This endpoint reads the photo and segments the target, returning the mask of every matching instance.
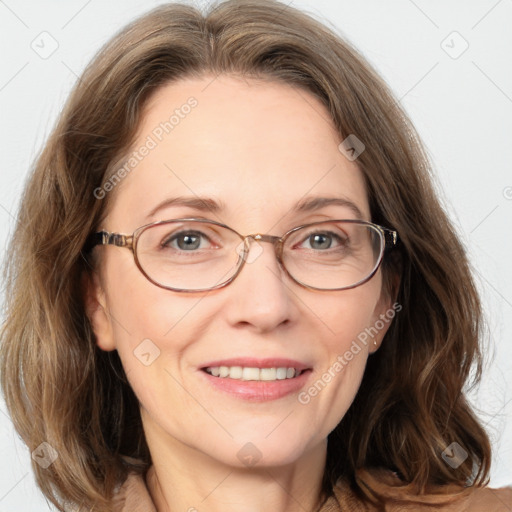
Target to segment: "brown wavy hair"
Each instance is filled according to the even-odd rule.
[[[415,130],[388,87],[356,49],[326,26],[303,12],[273,0],[246,0],[221,2],[205,14],[190,6],[166,3],[128,25],[101,49],[77,82],[49,138],[33,166],[23,195],[6,267],[6,318],[1,334],[1,377],[3,392],[16,429],[31,450],[46,441],[58,452],[58,458],[46,470],[33,462],[37,482],[45,496],[63,512],[69,505],[84,510],[107,511],[114,491],[132,469],[142,473],[152,464],[142,428],[138,403],[125,378],[117,353],[99,350],[85,310],[84,281],[93,271],[83,251],[88,235],[95,231],[108,211],[112,193],[99,201],[93,191],[107,181],[132,144],[149,97],[162,85],[188,77],[229,74],[283,82],[313,94],[327,107],[341,140],[354,133],[367,147],[356,161],[365,178],[373,222],[397,229],[401,243],[393,256],[385,260],[382,269],[390,292],[404,308],[394,319],[378,352],[370,357],[360,389],[349,411],[329,436],[323,491],[327,497],[340,476],[352,479],[357,467],[382,467],[391,469],[422,492],[431,484],[487,485],[490,465],[490,440],[465,398],[465,385],[479,382],[482,366],[482,311],[465,252],[434,191],[430,162]],[[455,440],[471,455],[456,469],[449,468],[440,455]],[[398,274],[401,284],[393,289]]]

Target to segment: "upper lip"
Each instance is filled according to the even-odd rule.
[[[201,369],[224,366],[231,367],[236,366],[258,368],[280,368],[278,367],[294,368],[300,371],[312,368],[310,365],[295,360],[284,358],[266,358],[262,359],[251,357],[241,357],[237,358],[234,358],[212,361],[200,366]]]

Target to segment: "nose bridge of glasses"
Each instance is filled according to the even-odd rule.
[[[246,235],[248,236],[245,238],[251,238],[259,242],[268,242],[273,244],[274,245],[281,241],[281,237],[265,234],[261,234],[257,234]]]
[[[244,237],[245,250],[248,254],[251,249],[251,241],[258,242],[266,242],[271,243],[274,247],[276,251],[276,255],[279,261],[281,260],[282,241],[281,237],[267,234],[255,233],[257,234],[251,234]],[[259,254],[257,250],[258,256],[262,250],[260,247]]]
[[[267,234],[255,233],[257,234],[250,234],[245,237],[245,241],[248,249],[250,249],[249,240],[253,240],[257,242],[267,242],[273,244],[276,249],[277,254],[280,255],[280,248],[282,241],[281,237]]]

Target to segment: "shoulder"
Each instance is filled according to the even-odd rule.
[[[117,489],[112,501],[112,512],[157,512],[150,495],[145,482],[144,476],[140,474],[132,472],[128,476],[124,483]]]
[[[497,489],[486,487],[462,487],[454,485],[440,486],[422,494],[415,493],[409,484],[403,483],[393,472],[383,469],[361,469],[356,472],[355,479],[367,502],[363,503],[361,495],[345,480],[340,479],[334,488],[334,496],[326,502],[320,512],[336,512],[340,510],[373,512],[382,510],[382,503],[385,503],[385,512],[402,512],[406,510],[413,510],[417,512],[431,512],[435,510],[447,512],[512,512],[512,487]],[[112,504],[112,512],[157,512],[148,490],[143,475],[131,473],[115,494]]]
[[[467,512],[474,512],[486,511],[499,512],[508,512],[512,511],[512,486],[496,489],[487,487],[479,488],[475,488],[468,502]]]
[[[343,505],[350,510],[372,511],[383,510],[387,512],[396,512],[410,510],[421,512],[436,510],[447,512],[512,512],[512,488],[495,489],[487,487],[464,487],[453,484],[429,488],[426,492],[418,493],[411,485],[404,482],[394,473],[390,470],[373,468],[357,470],[354,476],[356,487],[345,480],[339,480],[334,489],[335,496],[340,510],[344,510]],[[359,508],[353,506],[359,500]]]

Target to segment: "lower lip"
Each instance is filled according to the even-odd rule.
[[[247,381],[236,379],[215,377],[203,370],[200,370],[210,384],[220,390],[235,397],[252,401],[268,401],[275,400],[296,392],[303,388],[312,370],[308,369],[295,378],[271,381]]]

